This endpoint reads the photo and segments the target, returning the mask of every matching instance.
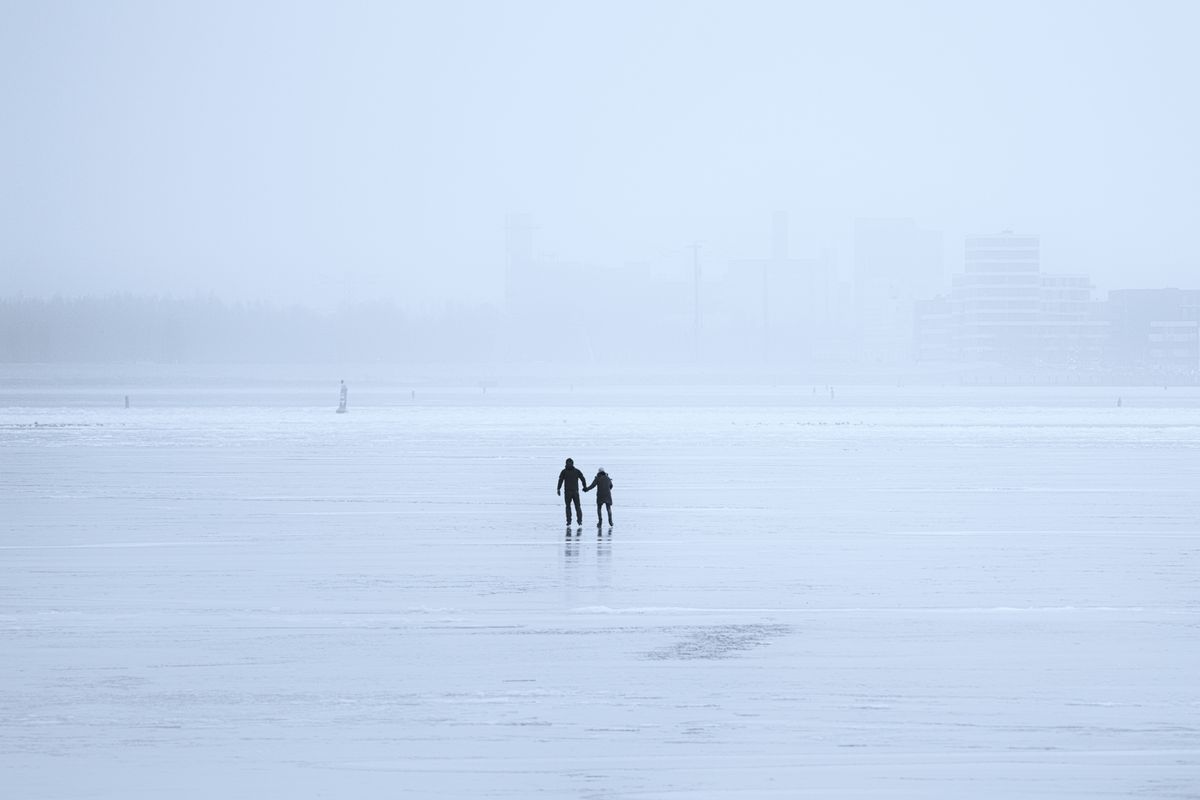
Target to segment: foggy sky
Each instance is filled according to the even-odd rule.
[[[694,241],[712,266],[768,253],[771,211],[789,211],[795,254],[833,247],[844,270],[852,258],[850,235],[855,217],[908,217],[945,234],[947,272],[961,270],[963,234],[1009,229],[1041,234],[1043,269],[1091,274],[1099,286],[1200,286],[1194,223],[1200,215],[1200,127],[1196,99],[1198,7],[1193,3],[399,2],[7,2],[0,7],[0,294],[166,292],[318,304],[382,296],[411,305],[502,300],[505,214],[528,213],[536,222],[539,254],[605,267],[637,263],[685,275]]]

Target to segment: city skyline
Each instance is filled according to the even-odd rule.
[[[789,212],[775,209],[746,222],[746,235],[734,244],[719,246],[696,241],[683,242],[642,253],[631,253],[612,261],[555,247],[554,230],[527,213],[510,214],[497,224],[497,230],[508,231],[508,219],[523,218],[533,235],[528,245],[530,258],[545,263],[567,263],[615,274],[641,269],[651,276],[690,277],[697,246],[706,280],[730,280],[753,264],[779,257],[771,253],[774,221],[782,217],[790,230],[812,231],[812,225],[794,218]],[[379,292],[370,279],[358,279],[351,273],[315,285],[316,293],[306,298],[268,291],[260,295],[199,284],[168,289],[154,288],[154,284],[119,284],[76,291],[65,288],[17,289],[1,293],[5,297],[103,296],[107,294],[142,294],[174,297],[213,296],[229,302],[272,302],[329,311],[347,303],[388,300],[407,310],[437,309],[445,305],[489,305],[502,309],[507,303],[506,273],[510,256],[503,234],[498,240],[499,248],[487,265],[489,292],[450,293],[431,300],[418,298],[416,303],[402,293]],[[936,286],[929,290],[922,286],[908,292],[913,296],[938,295],[952,289],[951,276],[967,264],[963,243],[973,236],[998,234],[1019,229],[1006,223],[950,235],[944,228],[907,215],[847,218],[841,230],[820,235],[788,235],[786,259],[808,262],[827,260],[831,276],[854,285],[858,280],[856,264],[862,255],[857,230],[863,224],[908,225],[937,237],[940,263]],[[1043,231],[1037,234],[1062,272],[1087,272],[1099,292],[1120,289],[1189,288],[1200,275],[1200,252],[1196,257],[1194,274],[1185,269],[1176,283],[1164,277],[1175,273],[1147,264],[1141,271],[1105,278],[1106,273],[1089,269],[1080,256],[1064,253],[1062,243]],[[435,260],[424,267],[434,273],[446,267]],[[752,282],[761,283],[757,273],[746,277]],[[709,237],[724,242],[732,237]]]
[[[632,263],[689,273],[692,244],[700,243],[710,272],[738,259],[760,258],[772,211],[788,212],[795,257],[835,252],[839,270],[850,269],[855,218],[911,218],[951,242],[973,233],[1010,229],[1041,232],[1046,260],[1092,275],[1098,286],[1185,285],[1198,264],[1191,230],[1200,207],[1200,114],[1187,102],[1200,59],[1190,42],[1200,11],[1191,4],[1011,3],[992,9],[946,2],[838,4],[612,3],[603,12],[542,2],[357,5],[340,9],[317,2],[260,2],[238,9],[116,0],[108,3],[9,4],[0,11],[0,93],[10,124],[0,129],[0,294],[194,293],[315,305],[387,297],[408,308],[436,307],[448,301],[495,302],[501,295],[505,216],[525,212],[537,221],[545,254],[609,269]]]
[[[906,219],[859,220],[852,277],[843,280],[829,252],[812,259],[793,257],[787,214],[775,212],[764,257],[733,260],[724,272],[703,271],[696,244],[691,280],[648,273],[637,265],[598,273],[594,265],[539,257],[535,242],[537,226],[529,216],[509,218],[504,301],[500,307],[447,306],[438,314],[412,316],[384,297],[325,313],[273,305],[227,305],[215,298],[188,300],[127,295],[49,303],[0,300],[0,360],[145,360],[332,360],[491,365],[577,364],[605,369],[672,364],[689,368],[852,369],[862,376],[896,374],[951,375],[964,369],[1060,369],[1071,375],[1123,374],[1126,379],[1194,379],[1200,372],[1200,289],[1172,287],[1097,289],[1089,274],[1042,263],[1040,235],[1014,230],[964,236],[962,267],[943,268],[941,235]],[[550,282],[558,289],[558,303],[544,304],[542,287]]]

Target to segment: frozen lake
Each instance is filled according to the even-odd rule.
[[[1200,798],[1200,391],[1193,389],[893,389],[842,387],[710,388],[447,388],[351,383],[350,414],[335,416],[336,385],[180,381],[123,386],[26,370],[0,386],[0,768],[7,798],[428,797]],[[567,455],[590,477],[603,465],[614,478],[614,528],[596,530],[592,495],[584,495],[585,526],[566,530],[554,483]]]

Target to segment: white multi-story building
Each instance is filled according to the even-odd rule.
[[[955,277],[949,298],[917,308],[917,360],[950,360],[1032,367],[1041,365],[1082,366],[1098,364],[1103,355],[1107,324],[1091,296],[1093,288],[1088,276],[1046,274],[1040,270],[1040,237],[1004,231],[998,234],[967,236],[965,244],[964,273]]]
[[[952,297],[958,312],[955,349],[965,361],[1022,361],[1031,359],[1037,348],[1037,325],[1040,318],[1042,294],[1042,278],[1039,261],[1040,242],[1038,236],[1018,235],[1007,231],[994,235],[973,235],[966,238],[964,273],[955,278]]]

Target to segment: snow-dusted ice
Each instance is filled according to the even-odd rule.
[[[218,381],[97,387],[31,372],[0,390],[0,769],[6,798],[449,797],[1179,798],[1200,794],[1200,391],[1183,389],[894,389],[839,386],[833,401],[822,387],[642,389],[388,389],[356,377],[353,413],[335,415],[337,382],[245,389]],[[596,530],[594,496],[584,495],[585,526],[566,531],[554,481],[568,455],[589,477],[602,464],[614,478],[614,528]]]

